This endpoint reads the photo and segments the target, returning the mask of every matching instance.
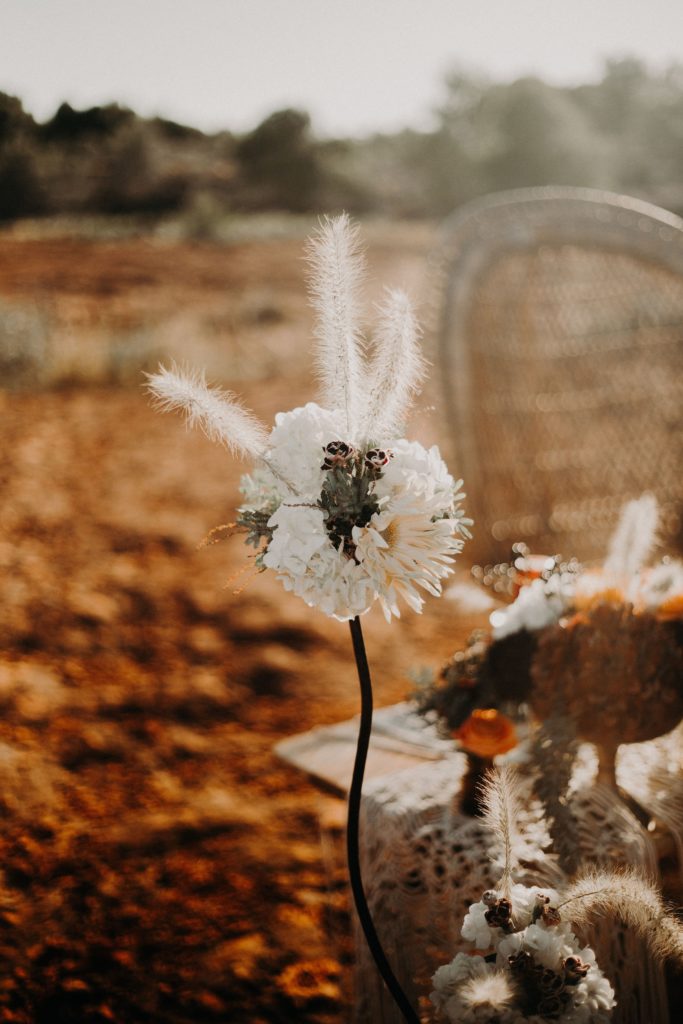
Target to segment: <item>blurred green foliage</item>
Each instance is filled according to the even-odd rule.
[[[0,219],[60,213],[159,214],[178,210],[197,220],[198,235],[211,234],[208,219],[234,213],[275,210],[298,213],[345,208],[352,212],[414,217],[439,217],[476,196],[501,189],[548,184],[565,184],[603,187],[639,195],[683,213],[683,64],[655,74],[635,58],[606,61],[600,81],[573,87],[553,86],[533,76],[502,84],[477,75],[454,72],[445,81],[444,96],[431,131],[406,130],[359,139],[321,140],[315,136],[307,112],[291,109],[276,111],[242,138],[225,131],[212,135],[162,118],[144,119],[117,104],[77,111],[64,102],[49,121],[39,125],[15,97],[0,93]]]

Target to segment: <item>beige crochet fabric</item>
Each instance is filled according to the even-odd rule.
[[[494,837],[475,819],[463,815],[458,808],[467,761],[464,754],[455,753],[449,758],[367,783],[364,793],[361,827],[364,886],[376,927],[397,977],[425,1021],[433,1021],[428,998],[431,976],[439,965],[449,962],[458,950],[468,948],[459,935],[466,908],[495,883],[500,874]],[[582,745],[572,783],[572,810],[578,821],[583,857],[613,866],[626,863],[656,875],[657,857],[649,836],[612,788],[594,785],[597,762],[594,747]],[[614,921],[604,922],[583,938],[595,948],[599,964],[616,990],[618,1005],[613,1017],[615,1024],[665,1024],[669,1020],[662,970],[650,963],[640,940]],[[680,727],[672,733],[651,742],[621,747],[617,764],[618,783],[673,833],[680,857],[683,847],[683,782],[681,770],[683,731]],[[532,794],[529,780],[526,810],[520,825],[521,845],[515,852],[525,871],[517,880],[530,884],[551,885],[563,876],[554,856],[549,853],[550,840],[540,805]],[[355,1016],[357,1024],[403,1024],[402,1018],[384,989],[361,934],[357,934],[357,966]]]

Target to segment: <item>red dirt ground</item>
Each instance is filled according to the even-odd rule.
[[[75,384],[60,389],[0,392],[4,442],[0,451],[1,517],[0,793],[2,887],[0,891],[0,1020],[28,1022],[290,1022],[338,1024],[350,1018],[352,946],[341,840],[345,806],[273,757],[272,745],[282,737],[357,713],[358,697],[347,627],[314,614],[267,575],[257,576],[239,596],[230,578],[247,563],[240,538],[198,551],[197,544],[211,528],[232,518],[241,466],[176,420],[153,413],[140,389]],[[87,324],[186,315],[189,322],[214,302],[237,306],[246,289],[266,286],[277,301],[278,358],[258,373],[258,338],[266,345],[269,323],[251,325],[252,379],[237,388],[264,419],[314,396],[307,368],[310,320],[301,283],[300,241],[234,247],[10,241],[0,243],[0,296],[49,307],[59,331],[78,307],[78,344],[87,345]],[[375,610],[364,621],[378,705],[402,699],[410,689],[407,671],[424,663],[437,668],[473,626],[456,618],[450,602],[432,600],[421,618],[410,612],[389,627]],[[430,233],[420,227],[400,237],[373,235],[370,256],[377,281],[392,281],[392,270],[420,286]],[[439,437],[437,415],[418,424],[418,437]]]

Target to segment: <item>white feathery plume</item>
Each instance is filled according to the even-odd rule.
[[[593,869],[585,872],[563,890],[557,908],[573,927],[579,927],[588,923],[598,915],[619,919],[631,929],[645,939],[653,956],[661,960],[671,959],[683,966],[683,926],[672,913],[668,912],[655,885],[648,879],[634,870],[614,871],[601,871]]]
[[[155,405],[162,411],[178,411],[184,413],[188,427],[200,427],[210,440],[223,444],[232,454],[264,463],[277,478],[295,495],[296,490],[271,461],[267,454],[268,430],[253,413],[244,408],[237,396],[232,393],[207,385],[203,372],[178,368],[174,362],[171,369],[161,366],[156,374],[147,374],[147,387],[155,399]]]
[[[413,399],[418,392],[426,372],[426,364],[420,349],[420,331],[410,299],[402,290],[387,290],[386,298],[379,308],[379,318],[374,352],[370,368],[367,405],[362,420],[361,439],[377,442],[402,435],[404,421]]]
[[[638,499],[626,503],[621,510],[619,521],[610,541],[608,552],[604,567],[605,574],[610,576],[617,582],[621,583],[631,580],[646,563],[656,542],[659,513],[656,498],[647,492]]]
[[[350,223],[348,215],[343,214],[337,218],[324,220],[315,236],[308,242],[306,256],[310,267],[309,282],[311,303],[318,315],[315,333],[317,341],[316,359],[318,376],[321,384],[323,406],[331,410],[340,409],[346,412],[348,434],[346,440],[350,440],[357,429],[364,402],[363,375],[364,371],[363,346],[358,324],[358,294],[366,262],[360,247],[358,228]]]
[[[156,374],[147,374],[147,387],[154,397],[156,406],[163,411],[179,411],[184,413],[188,426],[201,428],[210,440],[223,444],[231,453],[240,457],[261,460],[265,458],[268,434],[264,425],[249,411],[244,408],[234,394],[207,385],[203,373],[197,371],[181,370],[174,364],[171,369],[161,366]]]
[[[492,1015],[499,1014],[509,1008],[515,997],[509,973],[504,971],[497,971],[469,979],[458,990],[458,996],[466,1008],[475,1011],[489,1011]]]
[[[522,810],[522,800],[520,783],[515,769],[509,765],[502,765],[486,772],[481,788],[480,797],[481,815],[483,822],[503,843],[504,859],[503,873],[496,887],[503,895],[509,898],[513,879],[513,871],[516,866],[513,853],[513,843],[518,834],[517,823],[520,819]]]

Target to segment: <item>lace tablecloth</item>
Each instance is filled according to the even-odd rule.
[[[495,883],[501,872],[492,857],[492,837],[476,819],[463,815],[458,806],[467,763],[465,755],[455,752],[443,759],[369,782],[364,791],[361,826],[363,875],[366,894],[380,938],[400,982],[416,1007],[420,1004],[425,1022],[431,1020],[428,999],[431,975],[440,964],[450,961],[457,951],[465,948],[459,929],[468,906]],[[612,789],[593,784],[596,765],[593,749],[584,745],[573,782],[572,811],[577,819],[583,856],[608,864],[638,866],[655,876],[658,856],[647,832]],[[600,964],[614,986],[618,1000],[614,1024],[665,1024],[669,1019],[662,971],[651,964],[639,939],[612,920],[591,931],[590,939]],[[683,781],[681,777],[682,732],[680,728],[656,741],[621,748],[617,766],[618,783],[672,832],[680,856],[683,845]],[[515,851],[526,872],[518,881],[551,886],[563,877],[555,857],[549,852],[550,840],[539,803],[533,796],[529,785],[524,821],[519,822],[522,848]],[[386,992],[358,928],[355,1018],[358,1024],[402,1024],[402,1019]]]

